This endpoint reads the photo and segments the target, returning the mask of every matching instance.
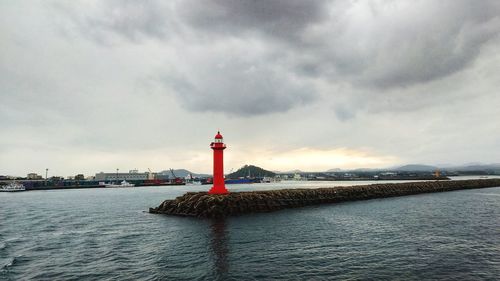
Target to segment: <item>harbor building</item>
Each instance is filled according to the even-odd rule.
[[[30,180],[41,180],[42,178],[42,176],[35,173],[31,173],[27,174],[27,179]]]
[[[124,180],[128,181],[141,180],[150,180],[154,179],[154,174],[149,172],[140,173],[136,170],[132,170],[127,173],[106,173],[102,172],[96,173],[95,178],[96,181],[115,181]]]

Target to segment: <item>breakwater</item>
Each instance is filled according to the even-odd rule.
[[[150,213],[207,218],[213,218],[259,212],[268,212],[291,208],[321,204],[401,196],[428,193],[480,188],[496,187],[500,186],[500,179],[484,179],[480,180],[432,181],[420,182],[376,184],[355,186],[309,189],[288,189],[264,191],[234,192],[227,195],[212,195],[205,192],[189,192],[172,200],[166,200],[157,207],[148,209]]]

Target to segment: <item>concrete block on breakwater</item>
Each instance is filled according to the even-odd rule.
[[[500,179],[482,179],[478,180],[427,181],[423,182],[397,183],[376,184],[342,187],[307,189],[288,189],[264,191],[234,192],[227,195],[212,195],[205,192],[189,192],[172,200],[166,200],[158,207],[149,209],[150,213],[207,218],[212,218],[260,212],[268,212],[290,208],[301,207],[311,205],[341,202],[400,196],[428,193],[480,188],[500,187]]]

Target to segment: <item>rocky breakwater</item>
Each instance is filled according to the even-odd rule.
[[[205,218],[213,218],[259,212],[267,212],[311,205],[380,198],[418,194],[480,188],[500,187],[500,179],[482,179],[479,180],[433,181],[422,182],[375,184],[343,187],[308,189],[288,189],[263,191],[236,192],[225,195],[212,195],[205,192],[189,192],[172,200],[166,200],[158,207],[149,209],[149,213],[154,213]]]

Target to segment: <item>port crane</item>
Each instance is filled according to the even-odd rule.
[[[171,168],[170,167],[170,171],[173,177],[173,179],[171,181],[172,183],[177,184],[184,184],[184,179],[181,178],[176,176],[173,169]]]
[[[173,169],[171,168],[169,169],[174,179],[177,178],[175,174]]]
[[[155,177],[152,172],[150,168],[147,168],[149,173],[148,174],[148,180],[151,180],[155,178]]]

